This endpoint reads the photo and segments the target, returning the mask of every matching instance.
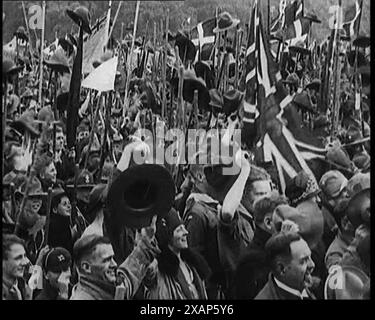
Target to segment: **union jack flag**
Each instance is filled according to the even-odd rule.
[[[308,140],[312,137],[298,126],[286,126],[284,110],[295,107],[289,103],[293,101],[293,96],[288,95],[283,85],[281,75],[276,64],[272,58],[269,46],[263,30],[261,14],[256,0],[252,9],[246,57],[247,61],[246,72],[246,88],[244,108],[244,124],[242,138],[247,145],[254,145],[261,150],[262,157],[261,162],[273,162],[277,170],[281,189],[284,193],[287,181],[295,176],[302,170],[314,177],[314,175],[306,161],[322,156],[325,152],[324,148]],[[297,115],[289,112],[286,118]],[[297,122],[301,120],[297,118]]]

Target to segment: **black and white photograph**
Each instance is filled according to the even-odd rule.
[[[371,296],[370,253],[371,153],[370,149],[371,63],[370,0],[256,0],[104,1],[2,1],[2,285],[2,300],[137,300],[136,319],[156,315],[172,319],[184,313],[192,318],[202,315],[229,319],[240,314],[235,302],[253,300],[369,300]]]

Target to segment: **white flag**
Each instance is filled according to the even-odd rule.
[[[117,68],[118,62],[118,57],[116,56],[111,59],[103,63],[95,69],[84,79],[82,83],[82,87],[86,88],[93,89],[103,92],[114,90],[114,85]]]

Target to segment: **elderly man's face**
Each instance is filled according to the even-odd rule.
[[[285,269],[281,271],[281,275],[278,276],[280,281],[281,281],[290,287],[299,291],[302,292],[304,288],[309,288],[312,284],[312,273],[315,267],[315,265],[311,257],[311,251],[307,243],[302,239],[298,240],[300,241],[295,241],[290,244],[291,254],[290,260],[285,264],[284,268]]]
[[[10,246],[10,250],[6,253],[2,253],[6,256],[3,260],[3,273],[8,277],[13,279],[22,278],[24,274],[25,270],[29,262],[28,258],[27,258],[24,246],[20,244],[14,244]]]

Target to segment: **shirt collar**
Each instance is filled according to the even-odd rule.
[[[305,288],[302,292],[302,293],[299,291],[288,286],[276,279],[276,277],[273,277],[277,286],[281,289],[290,293],[301,298],[301,299],[309,297]]]

